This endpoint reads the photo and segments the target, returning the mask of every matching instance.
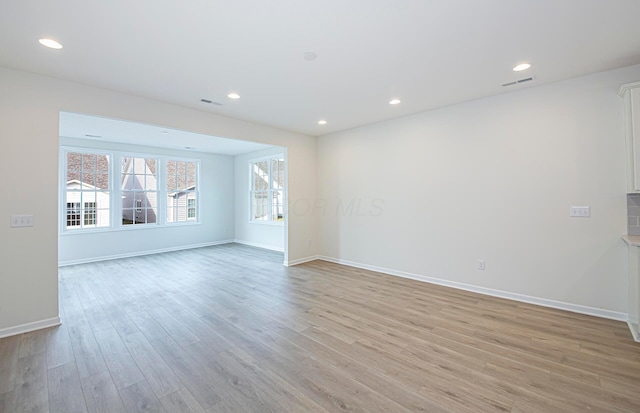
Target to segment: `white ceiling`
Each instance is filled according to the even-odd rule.
[[[640,63],[640,0],[371,0],[184,0],[180,1],[130,0],[89,1],[85,0],[0,0],[0,65],[63,78],[314,135],[318,135],[526,87],[532,87],[594,72]],[[36,42],[41,37],[53,37],[65,46],[61,51],[46,49]],[[525,60],[534,65],[529,71],[516,74],[510,68]],[[501,84],[533,75],[534,81],[506,88]],[[305,61],[304,52],[316,52],[316,61]],[[225,97],[232,90],[242,97],[235,102]],[[387,102],[395,96],[403,100],[399,106],[390,106]],[[200,102],[201,97],[222,103],[220,107]],[[328,125],[317,125],[320,118],[327,119]]]
[[[258,143],[217,137],[145,124],[66,112],[60,112],[59,136],[83,139],[123,143],[183,150],[221,154],[233,156],[256,151],[272,147],[272,146]]]

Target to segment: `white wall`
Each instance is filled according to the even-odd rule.
[[[2,177],[0,215],[6,224],[0,226],[0,258],[2,265],[0,272],[0,336],[23,331],[28,323],[37,323],[42,326],[58,317],[57,277],[58,245],[58,140],[60,111],[82,113],[157,125],[209,135],[246,140],[287,147],[289,160],[289,198],[294,202],[298,199],[312,199],[316,193],[316,151],[315,138],[205,112],[75,83],[4,68],[0,68],[0,137],[3,149],[0,153],[0,172]],[[316,238],[317,220],[308,213],[290,214],[285,234],[288,251],[285,255],[285,260],[297,260],[317,254],[313,246],[309,246],[306,240]],[[9,228],[8,221],[11,214],[34,214],[35,226],[28,228]]]
[[[171,225],[167,227],[137,228],[131,230],[85,233],[74,232],[61,234],[59,238],[58,249],[59,264],[75,263],[103,258],[131,255],[152,251],[177,249],[214,243],[234,239],[234,157],[230,156],[130,145],[60,137],[60,144],[73,147],[80,147],[117,150],[135,153],[165,155],[196,159],[200,160],[199,182],[200,210],[200,225]]]
[[[275,147],[247,154],[239,155],[235,157],[235,205],[236,209],[235,222],[235,235],[236,241],[242,243],[280,251],[284,251],[284,225],[249,222],[250,215],[249,190],[250,186],[249,179],[249,161],[258,158],[284,153],[285,148],[279,147]]]
[[[597,313],[599,308],[623,317],[627,310],[626,248],[620,237],[626,232],[625,166],[622,99],[616,94],[620,84],[640,79],[640,65],[535,88],[531,88],[359,128],[318,138],[318,193],[327,205],[315,211],[321,217],[322,255],[334,259],[437,279],[445,283],[484,288],[549,300]],[[592,207],[592,218],[569,218],[568,213],[571,205]],[[477,271],[477,260],[486,260],[486,271]]]

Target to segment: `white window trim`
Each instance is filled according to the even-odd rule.
[[[58,213],[59,229],[59,235],[72,235],[105,232],[140,230],[181,226],[201,225],[201,201],[200,191],[201,183],[200,176],[201,160],[197,158],[189,158],[185,157],[115,150],[108,150],[89,147],[83,147],[60,145],[59,150],[59,209]],[[110,226],[104,227],[66,228],[66,190],[67,156],[68,152],[86,153],[110,156],[109,171],[109,212]],[[158,185],[158,203],[156,219],[156,223],[151,223],[132,225],[122,225],[122,206],[121,201],[122,197],[121,178],[122,180],[121,161],[122,157],[152,158],[157,160],[156,177]],[[191,218],[185,221],[167,222],[166,211],[167,206],[166,201],[167,194],[166,185],[166,164],[168,160],[192,162],[196,163],[196,218]],[[85,216],[81,214],[81,220]]]
[[[196,195],[196,214],[195,218],[189,218],[184,221],[167,222],[166,211],[167,210],[166,205],[164,205],[163,212],[163,221],[165,226],[188,225],[199,225],[201,222],[201,202],[200,189],[201,185],[200,178],[200,171],[201,163],[199,159],[195,158],[188,158],[176,156],[164,156],[162,172],[163,194],[163,198],[165,201],[167,197],[166,184],[166,162],[170,160],[172,161],[195,162],[196,164],[196,189],[193,191]]]
[[[284,152],[260,157],[248,160],[249,179],[248,222],[251,224],[275,226],[284,226],[288,216],[287,200],[288,198],[288,164],[286,156]],[[264,220],[253,220],[253,214],[252,203],[253,201],[252,196],[254,185],[254,178],[253,163],[269,160],[270,161],[275,159],[284,159],[284,186],[282,187],[283,193],[283,201],[284,209],[282,221]],[[269,173],[269,192],[273,190],[271,187],[271,170]],[[271,210],[272,206],[269,202],[270,217],[272,215]]]

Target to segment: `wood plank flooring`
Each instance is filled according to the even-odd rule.
[[[0,412],[168,412],[226,413],[231,412],[456,412],[640,412],[640,344],[633,343],[627,324],[504,300],[318,261],[290,268],[282,267],[282,254],[234,244],[60,268],[61,327],[0,339]]]

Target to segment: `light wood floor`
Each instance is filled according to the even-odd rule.
[[[9,412],[296,412],[560,412],[640,412],[640,344],[633,343],[626,324],[508,301],[318,261],[291,268],[282,267],[282,254],[233,244],[194,250],[60,268],[60,297],[63,326],[0,340],[0,412]]]

